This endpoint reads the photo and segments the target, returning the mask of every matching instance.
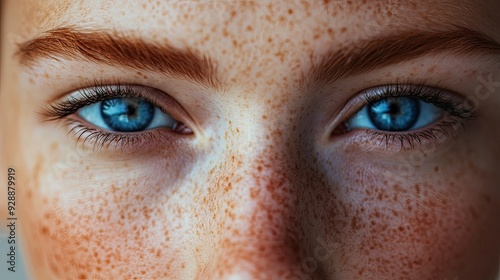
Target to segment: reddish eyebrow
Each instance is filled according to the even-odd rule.
[[[180,50],[168,45],[151,43],[138,38],[129,37],[118,34],[100,31],[67,27],[50,30],[39,37],[19,45],[16,55],[22,65],[30,66],[39,59],[49,57],[55,59],[61,58],[78,59],[84,59],[113,66],[120,65],[134,69],[161,72],[171,76],[182,76],[217,90],[223,88],[216,71],[216,64],[207,56],[203,56],[189,48]],[[456,30],[445,32],[417,31],[407,31],[395,34],[387,34],[382,36],[361,41],[339,48],[335,48],[322,55],[319,62],[314,62],[311,68],[303,73],[300,80],[300,86],[304,88],[317,88],[337,80],[343,77],[359,74],[393,64],[427,55],[446,52],[466,55],[479,54],[500,54],[500,44],[482,33],[464,28],[456,28]]]
[[[21,65],[30,66],[39,59],[48,57],[56,60],[60,58],[75,59],[81,59],[113,66],[119,65],[133,69],[157,71],[172,76],[179,76],[184,77],[215,89],[219,89],[221,85],[216,74],[216,65],[210,58],[201,55],[189,48],[181,50],[165,44],[161,45],[145,41],[141,39],[102,31],[80,29],[67,27],[51,30],[36,38],[19,45],[16,54]]]
[[[302,75],[300,82],[302,88],[317,88],[333,82],[344,77],[363,73],[390,65],[431,54],[444,53],[467,55],[475,55],[500,54],[500,44],[482,33],[464,28],[458,28],[453,31],[444,32],[418,31],[406,31],[401,33],[384,35],[384,36],[354,43],[345,47],[333,49],[322,55],[318,62],[313,62],[312,67]]]

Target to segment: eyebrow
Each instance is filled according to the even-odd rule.
[[[301,88],[319,88],[344,77],[351,76],[364,73],[390,65],[429,55],[441,53],[464,55],[500,55],[500,44],[484,34],[470,29],[457,27],[455,30],[443,32],[421,31],[406,31],[394,34],[390,34],[368,40],[357,42],[343,47],[330,50],[320,56],[319,60],[314,61],[315,53],[310,56],[313,60],[312,65],[308,71],[302,74],[299,83]]]
[[[217,74],[217,65],[207,56],[203,56],[191,48],[179,49],[167,44],[151,43],[138,38],[121,35],[116,32],[110,33],[104,31],[86,30],[69,27],[64,27],[51,30],[36,38],[19,45],[15,54],[22,65],[29,66],[42,58],[53,58],[84,59],[113,66],[119,65],[138,70],[149,70],[167,74],[174,77],[184,77],[217,90],[224,88]],[[390,34],[353,43],[344,47],[331,49],[325,54],[306,71],[302,73],[299,82],[300,88],[317,88],[333,82],[344,77],[363,73],[393,64],[428,55],[446,52],[465,55],[480,54],[500,54],[500,44],[482,33],[469,29],[457,27],[455,30],[443,32],[421,31],[406,31],[394,34]],[[309,56],[314,59],[315,54]]]
[[[217,76],[216,65],[209,57],[201,55],[191,48],[179,49],[167,44],[158,44],[114,32],[109,33],[104,31],[79,29],[71,27],[65,27],[51,30],[36,38],[19,45],[15,54],[21,65],[30,66],[40,59],[45,58],[51,58],[57,60],[61,58],[81,60],[81,59],[113,66],[119,65],[140,71],[147,70],[163,73],[172,77],[184,77],[215,89],[220,89],[221,84]]]

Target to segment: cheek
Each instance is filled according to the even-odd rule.
[[[97,172],[79,172],[88,168],[84,162],[76,163],[68,174],[62,170],[59,177],[51,166],[64,160],[54,158],[54,154],[62,154],[54,149],[52,155],[39,156],[29,180],[25,180],[29,188],[22,194],[21,201],[27,201],[30,207],[22,209],[23,215],[24,241],[35,272],[43,278],[66,277],[73,279],[88,279],[119,278],[126,274],[132,277],[151,279],[165,278],[169,275],[176,275],[176,270],[181,268],[185,260],[179,257],[174,259],[174,255],[180,256],[181,245],[171,241],[176,239],[172,234],[180,229],[178,215],[169,215],[169,213],[183,211],[168,201],[180,200],[165,192],[159,195],[163,190],[157,187],[166,183],[136,178],[130,181],[125,178],[132,172],[121,164],[117,164],[113,170],[121,176],[111,176]],[[99,180],[100,176],[108,179],[104,182]],[[74,179],[71,174],[80,174]],[[148,268],[143,266],[147,260]]]
[[[354,173],[335,193],[331,190],[327,196],[333,198],[322,206],[325,214],[323,218],[324,233],[339,253],[335,261],[344,269],[345,276],[369,277],[375,275],[391,277],[414,277],[418,275],[420,279],[442,279],[459,275],[468,275],[468,269],[487,272],[493,266],[497,266],[499,239],[498,223],[495,219],[499,213],[495,197],[488,193],[489,186],[482,186],[480,178],[471,178],[477,180],[456,180],[429,175],[402,180],[393,176],[376,174],[385,174],[353,168]]]

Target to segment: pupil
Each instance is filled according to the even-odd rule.
[[[373,125],[377,128],[384,131],[405,131],[411,128],[418,120],[420,113],[420,104],[417,99],[409,97],[390,97],[368,104],[368,116]]]
[[[132,132],[144,130],[153,120],[155,109],[153,105],[144,100],[136,98],[115,98],[101,102],[101,115],[105,123],[114,131],[127,132]]]
[[[131,117],[137,117],[135,116],[136,114],[136,109],[134,105],[129,105],[127,109],[128,113]]]
[[[400,109],[399,105],[394,103],[395,102],[391,102],[389,109],[389,113],[392,115],[395,115],[400,113]]]

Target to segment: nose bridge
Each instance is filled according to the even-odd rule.
[[[222,204],[228,206],[217,216],[222,226],[217,237],[218,241],[215,250],[217,252],[212,264],[213,269],[210,274],[217,279],[284,279],[284,275],[299,265],[305,254],[305,249],[302,243],[303,237],[300,220],[300,216],[296,215],[298,211],[299,175],[300,158],[296,152],[299,148],[297,142],[280,127],[268,125],[267,128],[262,126],[255,130],[242,131],[227,139],[227,148],[232,151],[225,155],[226,159],[221,171],[218,181],[225,181],[230,188],[225,188]]]

